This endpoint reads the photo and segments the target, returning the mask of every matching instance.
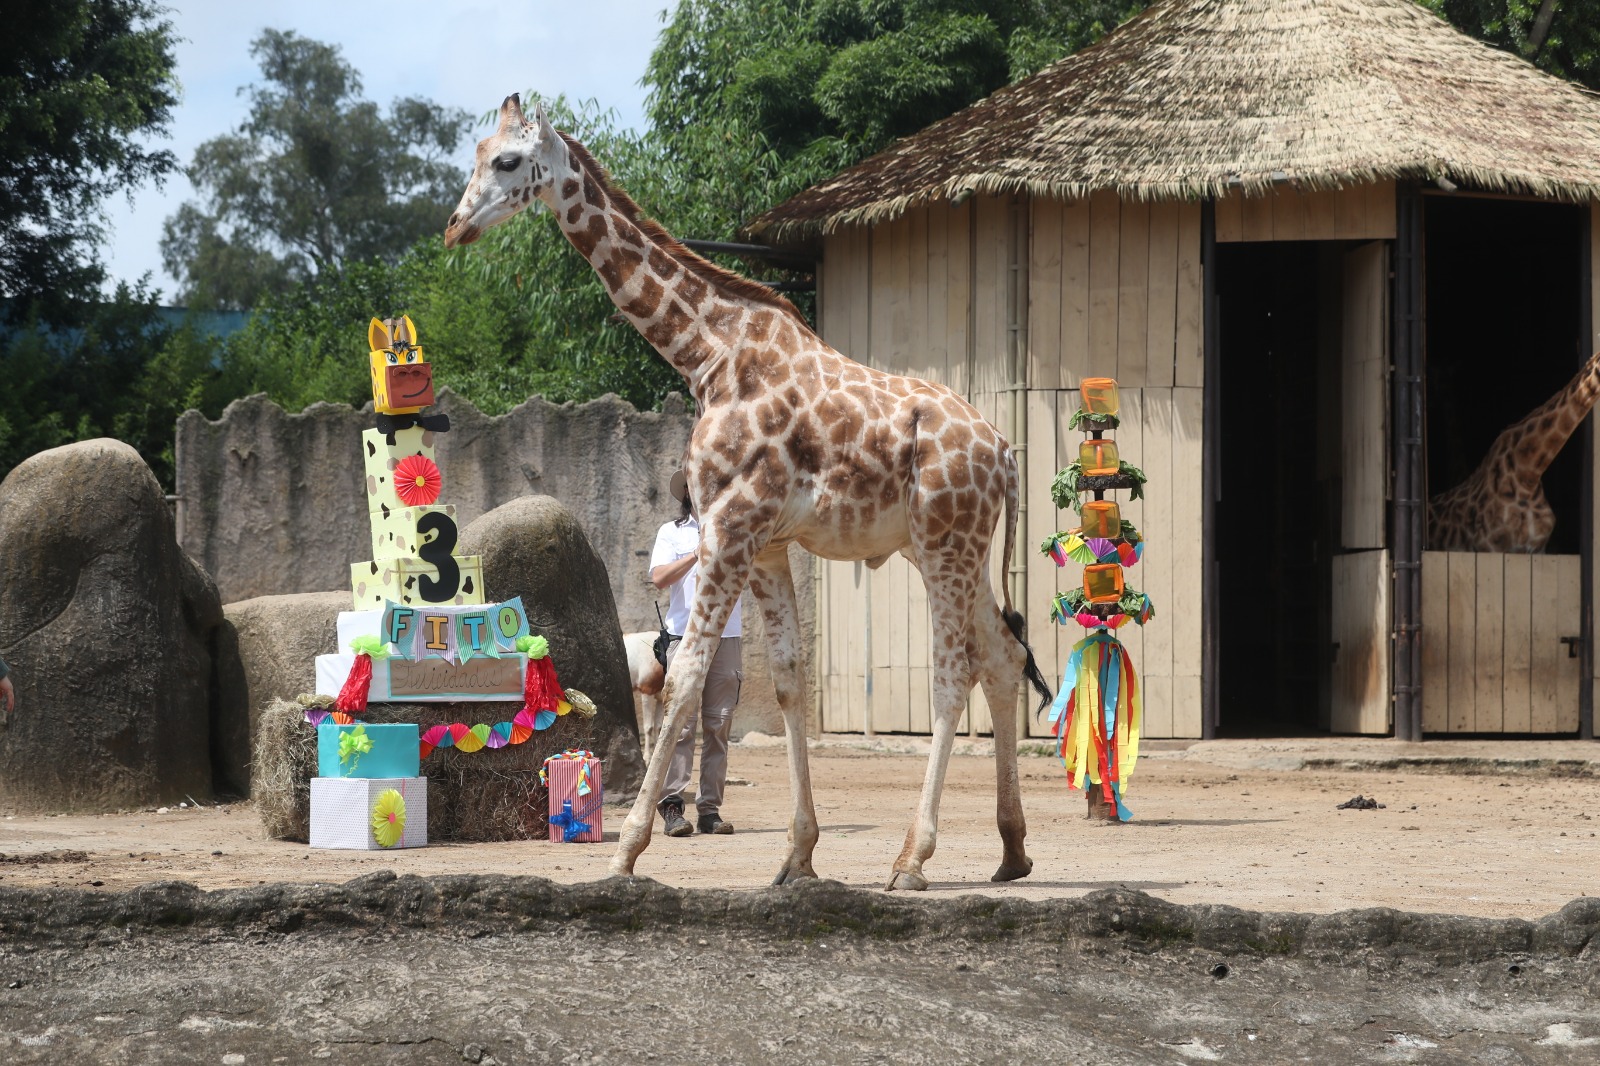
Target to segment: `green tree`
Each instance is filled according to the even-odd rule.
[[[289,284],[340,270],[346,262],[377,259],[395,263],[418,238],[437,233],[460,194],[466,173],[449,159],[471,126],[467,113],[414,98],[397,100],[386,115],[362,96],[360,78],[335,47],[284,31],[266,30],[251,45],[263,79],[248,88],[250,114],[236,131],[200,145],[187,172],[205,200],[187,203],[166,223],[162,244],[163,262],[182,285],[180,300],[192,308],[249,308],[264,293],[285,291]]]
[[[36,315],[12,323],[6,331],[0,369],[7,385],[0,393],[0,474],[37,451],[88,438],[112,435],[128,440],[122,420],[151,356],[162,349],[171,333],[145,281],[136,286],[119,285],[112,297],[58,307],[58,321],[51,323]],[[170,481],[170,460],[161,468],[163,450],[170,446],[174,428],[169,422],[152,438],[131,440],[164,479]]]
[[[100,205],[107,197],[169,173],[177,167],[171,152],[147,147],[143,141],[166,133],[175,99],[173,29],[159,14],[165,9],[150,0],[0,0],[0,116],[0,297],[8,298],[0,317],[24,318],[34,311],[58,322],[98,288],[105,274],[96,254],[104,233]]]
[[[1436,12],[1460,30],[1494,46],[1525,57],[1548,72],[1577,82],[1592,90],[1600,91],[1600,0],[1420,0],[1421,5]]]

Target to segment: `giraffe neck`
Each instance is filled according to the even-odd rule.
[[[1560,392],[1523,419],[1505,430],[1498,441],[1496,449],[1508,454],[1519,481],[1525,484],[1537,484],[1550,464],[1593,407],[1600,396],[1600,352],[1596,352]]]
[[[569,167],[549,185],[549,203],[565,236],[593,267],[619,311],[685,379],[699,400],[709,379],[717,374],[744,318],[765,306],[786,312],[804,326],[793,306],[763,287],[720,268],[689,251],[644,214],[606,175],[578,141],[563,134]]]

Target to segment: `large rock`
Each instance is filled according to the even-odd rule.
[[[217,773],[219,786],[241,795],[249,794],[251,754],[263,707],[276,700],[289,700],[315,690],[315,656],[335,650],[337,614],[352,607],[349,591],[259,597],[223,606],[226,621],[219,642],[232,651],[220,657]]]
[[[12,666],[20,706],[0,733],[0,805],[16,809],[102,810],[212,798],[212,687],[214,644],[223,618],[215,585],[178,546],[161,486],[135,450],[117,441],[100,438],[39,453],[16,467],[0,486],[0,653]]]
[[[532,625],[549,640],[552,658],[563,686],[582,690],[600,710],[594,722],[594,752],[603,759],[607,792],[613,797],[636,791],[644,776],[625,650],[608,574],[571,511],[549,496],[525,496],[505,504],[481,516],[460,532],[460,554],[482,556],[486,595],[495,602],[521,596]]]

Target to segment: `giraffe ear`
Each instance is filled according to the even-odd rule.
[[[499,132],[505,132],[519,127],[524,124],[525,120],[520,101],[520,95],[515,93],[505,98],[501,106],[499,116]]]
[[[382,321],[374,317],[369,324],[369,349],[375,351],[390,347],[392,343],[388,330]]]
[[[402,316],[407,336],[407,343],[410,345],[421,345],[416,328],[414,324],[407,314]]]
[[[542,107],[542,103],[536,102],[534,120],[541,141],[547,141],[555,137],[555,132],[550,124]]]

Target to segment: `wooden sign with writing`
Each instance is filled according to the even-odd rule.
[[[522,655],[509,655],[500,658],[479,657],[460,664],[437,658],[414,661],[395,658],[389,660],[389,696],[394,699],[458,696],[464,699],[502,698],[521,699],[523,695]]]

